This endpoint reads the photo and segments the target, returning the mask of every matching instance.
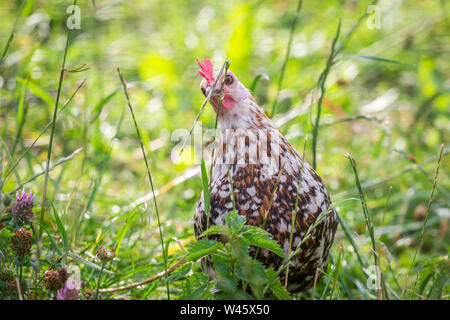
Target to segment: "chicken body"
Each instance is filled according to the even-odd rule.
[[[219,109],[219,121],[220,133],[217,139],[216,154],[213,165],[211,180],[209,225],[225,225],[225,215],[233,211],[233,196],[235,201],[236,209],[241,215],[245,216],[247,224],[263,228],[272,235],[273,239],[277,240],[286,255],[295,250],[317,218],[322,212],[327,213],[313,230],[309,239],[301,246],[301,250],[291,261],[288,278],[288,291],[293,292],[302,291],[312,286],[318,269],[326,270],[329,252],[338,223],[334,209],[328,210],[331,204],[328,192],[321,179],[315,171],[297,152],[253,99],[250,93],[237,79],[232,72],[227,72],[225,84],[223,92],[223,101],[228,100],[227,104]],[[197,239],[206,229],[208,220],[202,195],[197,203],[194,219],[194,231]],[[283,263],[283,259],[268,250],[259,250],[258,259],[268,267],[273,267],[276,271]],[[205,80],[201,84],[202,90],[205,94],[211,90],[212,78],[212,67],[204,67],[211,63],[206,62],[201,65]],[[210,263],[205,259],[202,263],[203,270],[213,278],[216,274]],[[298,204],[296,218],[292,238],[291,248],[289,248],[295,205],[298,194]],[[213,96],[210,103],[217,109],[218,96]],[[229,173],[232,178],[234,196],[231,193]],[[251,247],[251,255],[256,254],[256,248]],[[284,283],[285,272],[280,279]]]

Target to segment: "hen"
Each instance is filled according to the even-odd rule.
[[[220,92],[223,82],[222,100],[218,117],[220,133],[217,139],[216,155],[213,164],[210,190],[210,215],[208,220],[204,206],[203,193],[197,203],[194,221],[194,231],[197,239],[207,228],[207,220],[210,225],[225,225],[225,216],[233,210],[232,196],[234,197],[236,210],[246,218],[246,223],[263,228],[279,243],[284,252],[288,255],[295,206],[299,184],[298,207],[291,246],[291,253],[302,240],[308,229],[322,212],[327,212],[331,204],[329,194],[320,177],[308,163],[303,163],[300,155],[276,127],[254,100],[250,92],[230,70],[222,76],[213,88],[214,76],[212,63],[206,58],[203,63],[197,60],[200,66],[199,74],[204,78],[201,83],[201,91],[206,96],[213,90],[210,101],[216,112],[219,104]],[[309,239],[301,246],[301,250],[291,261],[288,277],[288,291],[293,292],[303,291],[313,285],[317,269],[326,270],[329,252],[338,223],[334,209],[331,210],[313,230]],[[265,249],[259,252],[258,259],[268,267],[278,268],[284,263],[280,257]],[[210,262],[202,260],[202,268],[210,277],[214,277],[215,273]],[[233,184],[234,195],[231,194],[229,175]],[[280,280],[284,283],[285,271]],[[252,248],[251,254],[254,255],[256,250]]]

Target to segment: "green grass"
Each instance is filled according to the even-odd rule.
[[[55,295],[44,288],[43,271],[64,266],[78,268],[85,293],[95,295],[96,288],[103,299],[213,299],[215,288],[231,283],[223,276],[220,283],[212,282],[201,272],[198,258],[209,249],[219,267],[225,255],[248,273],[240,281],[259,298],[266,295],[280,299],[450,299],[448,252],[450,248],[449,227],[449,116],[450,95],[447,46],[450,5],[446,2],[411,2],[394,5],[384,1],[325,1],[321,2],[239,1],[228,2],[192,1],[182,5],[171,1],[143,1],[134,3],[98,1],[80,1],[81,29],[66,29],[67,8],[73,1],[60,1],[51,7],[44,1],[14,1],[0,3],[0,224],[1,270],[23,279],[22,298],[50,299]],[[215,130],[218,118],[199,89],[200,78],[194,58],[210,57],[217,71],[232,71],[280,126],[280,130],[321,176],[329,191],[340,222],[327,268],[311,289],[290,297],[277,277],[288,269],[292,251],[281,269],[250,273],[249,266],[261,271],[244,253],[245,244],[206,247],[195,241],[192,223],[196,202],[202,191],[207,195],[210,184],[209,153],[201,165],[187,160],[195,148],[187,139],[176,139],[178,129],[192,137],[197,124]],[[19,267],[14,263],[10,240],[18,226],[8,225],[9,207],[17,191],[24,188],[36,194],[34,213],[33,239],[30,263]],[[377,4],[381,11],[381,29],[369,29],[367,6]],[[117,250],[114,260],[104,265],[95,257],[99,245]],[[0,282],[0,298],[9,299],[4,293],[4,283]],[[240,298],[250,296],[232,289]],[[116,76],[118,66],[125,78]],[[381,286],[367,286],[370,281]]]

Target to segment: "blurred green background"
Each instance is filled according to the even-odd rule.
[[[48,196],[63,213],[63,221],[72,241],[72,249],[88,258],[98,240],[116,247],[120,232],[126,232],[112,269],[117,273],[104,281],[106,287],[131,277],[137,281],[163,270],[155,212],[151,201],[133,211],[136,201],[150,192],[145,166],[116,70],[119,66],[129,85],[129,92],[148,153],[166,240],[175,236],[183,246],[193,240],[194,205],[202,190],[201,177],[189,161],[174,162],[179,141],[172,141],[171,136],[178,129],[190,129],[204,99],[199,88],[200,78],[195,58],[209,57],[217,70],[229,57],[232,71],[247,88],[258,75],[262,75],[254,93],[256,101],[269,111],[277,94],[277,86],[297,5],[297,1],[141,1],[79,1],[81,29],[72,30],[66,66],[69,70],[86,64],[89,70],[64,74],[61,107],[85,78],[85,83],[57,119],[52,161],[69,155],[79,148],[84,149],[72,159],[51,171]],[[374,16],[363,19],[345,45],[327,80],[318,144],[318,170],[362,252],[369,257],[368,237],[360,202],[347,199],[358,197],[352,169],[343,154],[348,152],[355,158],[374,224],[389,252],[383,251],[382,266],[391,287],[398,291],[385,259],[389,254],[393,271],[401,285],[417,244],[432,186],[440,144],[449,144],[450,78],[450,5],[448,1],[396,1],[378,1],[375,9],[380,18],[378,27],[373,26]],[[32,1],[26,1],[5,60],[0,66],[0,135],[16,160],[51,120],[67,33],[66,23],[71,1]],[[338,23],[342,19],[342,39],[372,4],[368,1],[305,1],[297,23],[275,118],[282,131],[299,151],[303,148],[304,135],[309,136],[305,158],[311,162],[311,135],[317,104],[308,104],[308,98],[325,66]],[[438,257],[445,257],[432,266],[433,274],[442,274],[441,261],[448,268],[449,174],[449,156],[444,152],[438,184],[426,229],[426,238],[419,260],[424,263]],[[336,253],[342,243],[344,250],[343,276],[354,298],[374,298],[377,292],[363,288],[366,277],[358,265],[354,250],[340,227],[332,252]],[[44,168],[49,138],[49,129],[5,181],[3,192],[10,192]],[[0,49],[4,49],[23,1],[1,1],[0,6]],[[136,298],[158,298],[164,296],[165,286],[159,283],[150,289],[130,291],[124,294]],[[205,127],[213,128],[215,115],[209,104],[200,119]],[[24,186],[42,197],[43,175]],[[174,240],[169,251],[171,261],[177,260],[183,253]],[[95,280],[91,270],[82,268],[86,283]],[[446,272],[442,296],[449,299],[448,276]],[[384,58],[391,62],[358,57],[354,55]],[[9,167],[5,153],[2,159],[4,169]],[[183,295],[175,283],[173,291]]]

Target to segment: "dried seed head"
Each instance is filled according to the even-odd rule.
[[[65,283],[61,281],[61,276],[59,272],[54,270],[48,270],[45,272],[44,279],[45,287],[49,290],[55,291],[63,287]]]
[[[15,279],[8,281],[5,286],[6,290],[8,296],[12,297],[16,297],[17,295],[17,284]]]
[[[114,249],[107,249],[102,245],[100,245],[97,250],[97,258],[104,264],[110,261],[115,257],[115,253]]]
[[[19,259],[19,261],[24,262],[30,252],[31,244],[31,233],[24,228],[21,228],[17,230],[12,238],[12,250],[15,252]]]
[[[6,282],[10,281],[14,279],[14,276],[12,272],[8,271],[0,271],[0,282]]]
[[[62,285],[64,285],[69,277],[69,273],[67,272],[66,268],[62,267],[64,268],[59,268],[57,271],[59,278],[60,281]]]

